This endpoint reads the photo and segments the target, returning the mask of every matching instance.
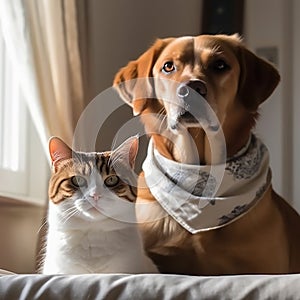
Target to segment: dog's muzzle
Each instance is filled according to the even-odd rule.
[[[197,99],[199,95],[205,98],[207,94],[207,89],[206,84],[204,81],[200,80],[191,80],[188,82],[180,85],[177,89],[177,95],[179,98],[183,100],[184,104],[180,112],[180,116],[178,117],[178,121],[184,121],[188,123],[193,123],[197,122],[195,118],[192,113],[197,103]]]

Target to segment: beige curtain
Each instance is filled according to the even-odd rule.
[[[78,34],[76,0],[0,0],[0,20],[4,33],[4,38],[13,62],[19,73],[23,91],[32,117],[46,151],[49,136],[56,135],[64,139],[67,143],[71,144],[74,130],[77,121],[84,107],[84,92],[82,74],[82,68],[78,40]]]

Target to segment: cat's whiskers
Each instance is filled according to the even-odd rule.
[[[63,216],[62,221],[64,221],[63,224],[64,224],[72,218],[73,216],[77,215],[81,214],[80,213],[75,206],[74,206],[70,208],[65,211],[67,213]]]
[[[74,211],[74,212],[69,214],[65,219],[63,223],[64,224],[66,224],[70,219],[76,215],[80,214],[79,213],[78,211]]]
[[[37,234],[39,234],[43,228],[45,226],[46,226],[48,222],[47,219],[45,219],[39,228],[37,232]]]
[[[75,209],[76,209],[75,205],[72,205],[72,206],[68,208],[65,210],[63,211],[66,213],[67,213],[74,210]]]

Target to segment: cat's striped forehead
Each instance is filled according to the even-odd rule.
[[[111,151],[106,151],[108,152],[94,152],[86,153],[78,152],[74,152],[72,160],[72,166],[76,171],[86,175],[90,175],[94,169],[98,170],[101,174],[108,174],[112,172],[113,170],[113,164],[111,158]]]

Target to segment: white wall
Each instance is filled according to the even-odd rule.
[[[189,0],[184,2],[181,0],[154,0],[150,1],[132,0],[121,1],[119,0],[101,1],[97,0],[89,0],[87,3],[88,41],[89,45],[88,49],[89,79],[90,97],[94,97],[104,89],[111,86],[115,73],[129,61],[135,59],[151,45],[156,38],[162,37],[186,35],[195,35],[199,34],[201,27],[201,16],[202,0]]]
[[[261,113],[261,117],[257,127],[258,134],[261,136],[269,148],[271,157],[271,165],[273,172],[273,181],[275,190],[285,197],[291,204],[293,201],[293,183],[291,177],[293,170],[293,166],[292,153],[293,155],[292,118],[292,65],[291,61],[292,55],[292,35],[288,33],[292,32],[292,0],[248,0],[246,3],[245,26],[245,35],[247,44],[254,52],[257,48],[274,46],[278,47],[279,58],[278,59],[278,68],[281,75],[281,82],[273,95],[262,106]]]

